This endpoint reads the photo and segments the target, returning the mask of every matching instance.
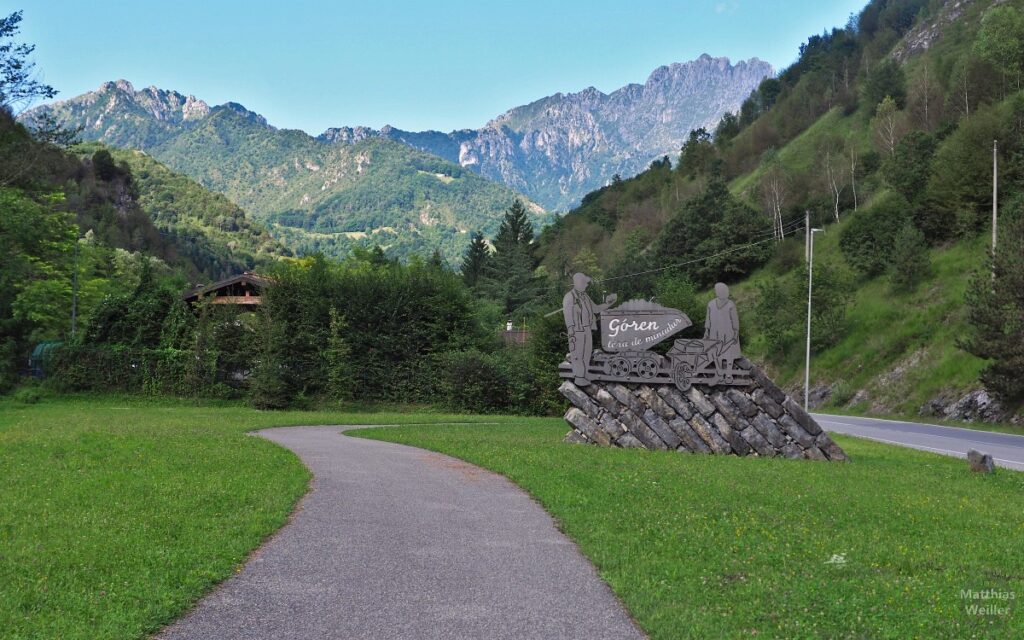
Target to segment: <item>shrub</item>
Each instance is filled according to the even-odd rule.
[[[755,307],[755,316],[765,342],[768,357],[777,361],[795,345],[800,335],[800,315],[798,303],[792,293],[792,287],[784,286],[782,281],[772,279],[758,284],[758,301]]]
[[[890,260],[891,268],[891,282],[894,290],[898,292],[911,292],[930,272],[930,263],[927,245],[924,234],[912,224],[907,223],[895,237],[895,249]]]
[[[33,385],[29,386],[25,386],[18,389],[13,393],[13,398],[16,402],[27,405],[37,404],[41,400],[43,396],[42,392],[38,386]]]
[[[806,329],[807,273],[805,265],[789,276],[758,283],[758,293],[754,317],[764,339],[768,359],[777,362],[783,360],[787,355],[796,353],[804,338]],[[846,310],[851,298],[850,276],[843,270],[830,262],[815,263],[812,314],[812,349],[816,352],[840,342],[846,333]]]
[[[890,192],[870,208],[854,214],[848,226],[842,229],[840,240],[840,248],[848,262],[861,273],[870,277],[882,274],[889,268],[896,246],[896,236],[905,226],[909,220],[910,205],[903,196]]]
[[[249,399],[250,404],[255,408],[263,410],[274,410],[287,408],[292,400],[287,388],[280,374],[270,362],[266,366],[261,363],[252,378]]]
[[[831,391],[830,404],[836,407],[840,407],[848,404],[855,394],[855,390],[849,383],[844,380],[837,380],[832,386]]]
[[[18,350],[16,341],[12,338],[8,337],[0,341],[0,395],[6,393],[12,389],[17,379],[17,364]]]
[[[450,409],[478,413],[502,412],[510,406],[509,379],[502,362],[493,355],[473,350],[443,354],[437,359],[440,382],[439,388],[441,401]]]

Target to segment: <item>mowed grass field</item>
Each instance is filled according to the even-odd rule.
[[[245,432],[263,427],[302,424],[417,424],[412,426],[361,431],[360,436],[401,442],[447,453],[502,473],[536,497],[589,557],[641,625],[653,638],[782,637],[955,638],[1024,636],[1017,600],[995,601],[1008,615],[971,616],[966,606],[993,604],[961,598],[961,590],[1011,591],[1024,598],[1024,475],[1005,471],[986,477],[969,474],[963,461],[846,438],[837,439],[855,461],[849,464],[688,456],[673,453],[599,449],[561,444],[566,425],[559,419],[448,416],[430,413],[257,412],[237,405],[208,406],[126,399],[47,400],[31,406],[0,402],[0,638],[142,638],[174,619],[213,585],[234,573],[253,549],[282,524],[308,485],[309,475],[293,454]]]
[[[240,406],[202,406],[132,399],[47,400],[28,407],[0,399],[0,639],[9,640],[143,638],[174,619],[216,583],[235,572],[254,548],[285,523],[295,503],[308,490],[309,473],[293,453],[245,432],[262,427],[304,424],[427,422],[453,418],[435,414],[259,412]]]
[[[430,426],[356,431],[357,436],[398,442],[446,453],[504,474],[536,498],[587,555],[651,638],[1024,638],[1024,474],[1001,470],[991,477],[971,474],[962,460],[845,437],[835,438],[854,460],[847,464],[765,459],[682,455],[677,453],[603,449],[559,443],[567,428],[558,420],[526,426]],[[963,598],[962,590],[1014,592],[1013,600]],[[994,605],[1010,609],[1002,615],[971,615],[968,605]]]

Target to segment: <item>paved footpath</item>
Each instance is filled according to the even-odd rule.
[[[972,449],[991,454],[996,465],[1018,470],[1024,470],[1024,436],[938,425],[861,417],[820,414],[812,414],[821,426],[829,432],[846,434],[952,456],[965,457],[968,450]]]
[[[294,451],[315,475],[311,492],[303,499],[292,520],[256,552],[242,570],[201,601],[192,612],[156,636],[163,640],[302,639],[489,639],[566,638],[623,640],[643,637],[594,569],[537,503],[503,477],[449,457],[406,446],[339,435],[346,427],[293,427],[263,430],[258,434]]]

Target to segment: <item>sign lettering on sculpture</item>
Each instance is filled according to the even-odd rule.
[[[738,316],[734,302],[728,297],[728,287],[720,282],[716,287],[716,297],[708,304],[704,339],[677,339],[664,356],[650,349],[693,324],[685,313],[644,300],[630,300],[612,309],[617,297],[613,294],[605,298],[604,304],[595,304],[585,291],[591,279],[579,272],[573,277],[574,288],[563,298],[563,310],[569,341],[569,353],[560,367],[560,376],[573,379],[578,386],[584,386],[595,380],[672,384],[684,391],[693,384],[716,385],[745,385],[750,383],[749,371],[735,367],[735,362],[740,356]],[[600,325],[602,349],[594,350],[592,331]]]
[[[685,315],[675,310],[667,309],[660,311],[654,308],[636,308],[640,305],[651,305],[643,301],[629,301],[612,312],[605,312],[601,317],[602,346],[605,351],[645,350],[657,344],[672,335],[688,327],[692,324]]]

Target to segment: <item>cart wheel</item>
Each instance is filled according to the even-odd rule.
[[[636,364],[636,371],[639,377],[649,379],[656,377],[659,370],[658,362],[652,358],[647,357],[639,360]]]
[[[675,384],[680,391],[685,392],[689,390],[692,385],[691,378],[693,370],[691,365],[685,362],[679,362],[674,365],[672,372],[672,377]]]
[[[631,368],[630,363],[625,357],[615,357],[607,360],[606,369],[608,374],[617,377],[628,377]]]

